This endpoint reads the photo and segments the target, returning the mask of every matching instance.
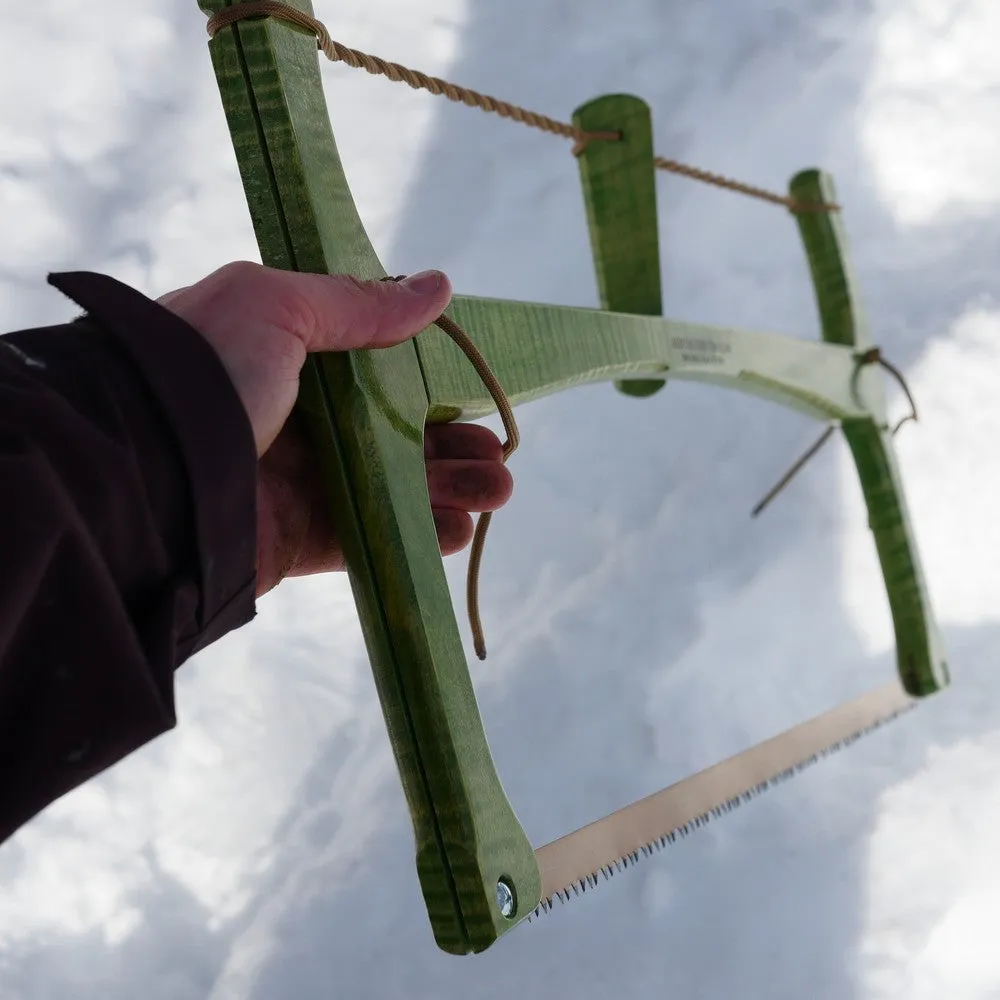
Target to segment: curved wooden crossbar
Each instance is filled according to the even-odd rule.
[[[710,383],[776,402],[820,420],[842,420],[881,412],[880,375],[869,367],[858,369],[854,350],[790,337],[586,309],[456,296],[447,314],[471,332],[513,402],[522,403],[589,382],[634,379],[644,382],[668,372],[672,379]],[[433,420],[472,419],[495,411],[493,401],[464,356],[446,336],[430,329],[419,341]]]
[[[418,873],[435,938],[443,950],[458,953],[483,950],[538,906],[541,886],[535,854],[504,793],[489,752],[441,559],[427,492],[422,442],[425,422],[470,418],[492,411],[492,402],[466,359],[445,336],[432,328],[411,342],[386,350],[312,356],[305,367],[298,405],[314,440],[333,509],[385,719],[414,826]],[[887,581],[908,690],[924,694],[945,682],[944,670],[888,438],[879,374],[871,367],[857,367],[858,323],[848,337],[842,314],[849,292],[839,223],[819,214],[800,218],[824,313],[824,343],[678,322],[661,318],[658,256],[648,111],[639,99],[616,95],[590,103],[576,113],[579,123],[625,122],[623,142],[583,149],[580,163],[603,310],[586,310],[457,296],[448,312],[476,341],[515,404],[592,380],[613,380],[634,395],[647,395],[661,387],[664,377],[700,380],[768,398],[826,421],[841,421],[858,464]],[[315,37],[283,20],[244,20],[217,32],[210,50],[263,262],[273,267],[380,279],[385,274],[358,215],[335,145],[319,74]],[[496,892],[500,881],[514,892],[514,912],[501,913]],[[229,0],[198,0],[208,14],[229,5]],[[312,14],[310,0],[293,0],[296,8]],[[626,172],[628,184],[614,181],[615,170]]]

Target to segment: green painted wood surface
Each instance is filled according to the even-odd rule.
[[[855,365],[852,349],[803,339],[588,309],[456,296],[448,312],[475,340],[514,403],[521,403],[586,383],[670,372],[671,378],[714,384],[776,402],[821,420],[863,416],[877,404],[878,373],[865,371],[852,388]],[[420,350],[433,420],[470,419],[494,412],[495,406],[472,367],[446,335],[433,328],[420,335]]]
[[[898,671],[907,692],[918,697],[938,691],[950,682],[949,671],[929,597],[889,429],[880,400],[877,415],[842,418],[842,429],[856,464],[890,604],[896,640]],[[813,278],[824,341],[854,349],[859,354],[872,346],[852,271],[843,224],[839,213],[798,213],[796,218]],[[805,202],[837,202],[833,178],[816,169],[798,173],[789,184],[790,195]],[[876,366],[867,366],[866,372],[877,372]]]
[[[620,132],[621,138],[618,142],[594,141],[588,144],[578,158],[594,264],[602,310],[656,316],[662,315],[662,302],[652,123],[649,106],[636,96],[616,94],[600,97],[579,107],[573,114],[573,124],[589,132]],[[616,388],[627,395],[647,398],[666,384],[662,379],[616,380]]]
[[[389,350],[326,355],[312,359],[305,370],[299,404],[320,453],[385,719],[414,825],[418,873],[435,937],[441,948],[457,953],[482,950],[537,905],[540,887],[534,853],[503,793],[489,753],[440,557],[427,491],[422,442],[428,401],[414,345],[406,344]],[[384,274],[358,217],[336,150],[321,85],[314,37],[280,21],[255,19],[221,31],[210,46],[264,263],[278,267],[376,277]],[[510,921],[499,914],[495,886],[501,876],[512,882],[520,905]],[[221,4],[205,0],[203,10],[212,11]]]
[[[414,826],[418,871],[435,937],[442,949],[457,953],[481,950],[534,909],[541,888],[533,852],[500,786],[485,738],[434,533],[424,473],[422,438],[425,420],[470,419],[493,411],[493,403],[466,359],[444,334],[432,327],[411,343],[386,351],[326,355],[309,359],[298,404],[314,439],[345,550],[352,585],[382,707]],[[767,398],[825,421],[840,420],[857,463],[888,589],[900,652],[900,674],[912,694],[928,694],[947,678],[886,427],[881,374],[873,367],[857,368],[857,348],[867,343],[851,284],[839,217],[799,216],[820,304],[824,343],[680,322],[660,318],[659,267],[651,173],[648,110],[635,99],[616,95],[588,103],[576,115],[588,129],[623,127],[627,142],[585,151],[580,162],[602,302],[617,311],[580,309],[456,296],[449,312],[476,340],[515,404],[586,382],[609,380],[635,382],[637,396],[663,384],[663,376],[707,382]],[[269,266],[370,277],[384,275],[355,208],[331,132],[313,37],[283,22],[257,19],[220,32],[210,49],[262,257]],[[833,197],[831,182],[820,174],[802,174],[793,181],[793,194],[805,198]],[[510,921],[499,914],[494,889],[501,876],[513,883],[519,906]],[[635,188],[614,182],[613,155]],[[200,0],[204,11],[214,11],[228,0]]]

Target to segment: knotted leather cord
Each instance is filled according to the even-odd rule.
[[[916,404],[905,378],[897,368],[883,357],[880,348],[874,347],[856,356],[857,364],[853,378],[855,383],[861,368],[876,362],[892,375],[900,386],[910,406],[911,412],[899,420],[892,429],[892,436],[896,435],[907,422],[919,420]],[[783,491],[792,480],[829,440],[837,426],[832,423],[816,441],[800,457],[752,510],[751,516],[756,517]]]
[[[861,367],[875,363],[879,364],[882,368],[890,373],[900,386],[912,411],[897,422],[892,431],[894,437],[903,425],[910,421],[918,422],[919,418],[916,404],[913,396],[902,373],[894,365],[884,358],[880,348],[874,346],[858,356],[858,366],[854,374],[855,381]]]
[[[452,101],[481,109],[546,132],[574,140],[573,154],[579,156],[591,141],[618,141],[623,137],[620,131],[587,131],[518,106],[357,50],[349,48],[332,39],[327,28],[321,21],[278,0],[249,0],[223,8],[210,16],[206,26],[211,38],[221,29],[244,19],[272,16],[299,26],[315,34],[318,48],[333,62],[342,62],[353,68],[363,69],[373,75],[382,75],[395,82],[404,82],[414,89],[423,89]],[[801,202],[789,196],[772,192],[664,157],[655,156],[654,167],[704,183],[784,206],[794,213],[839,211],[840,206],[834,203]]]
[[[505,464],[520,444],[520,436],[513,410],[501,385],[486,360],[465,331],[443,313],[434,322],[459,348],[473,366],[493,400],[502,421],[507,437],[503,445],[502,460]],[[481,512],[477,522],[471,546],[467,575],[467,607],[474,648],[479,659],[484,660],[486,656],[485,638],[479,608],[479,578],[486,537],[493,512]],[[381,279],[396,282],[401,281],[405,274]]]

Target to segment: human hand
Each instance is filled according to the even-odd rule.
[[[300,373],[308,352],[390,347],[413,337],[442,314],[452,296],[449,279],[438,271],[423,272],[398,283],[281,271],[248,262],[234,262],[190,286],[163,295],[158,301],[199,331],[218,353],[250,418],[258,453],[258,598],[285,578],[344,569],[343,555],[324,490],[303,429],[290,417],[298,393]],[[430,499],[442,555],[452,554],[467,546],[474,532],[470,513],[496,510],[509,499],[513,482],[502,462],[502,444],[492,432],[475,424],[428,425],[425,435],[425,454]]]

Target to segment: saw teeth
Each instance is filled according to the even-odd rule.
[[[558,890],[552,896],[542,900],[526,920],[530,922],[553,908],[553,899],[558,897],[561,903],[568,902],[570,887],[575,895],[585,892],[588,885],[593,889],[598,883],[601,874],[607,882],[615,873],[628,868],[630,863],[634,866],[642,857],[647,857],[708,824],[713,818],[717,819],[737,809],[742,803],[751,801],[764,791],[785,781],[830,755],[851,745],[862,737],[894,720],[913,709],[916,705],[910,705],[822,750],[700,815],[677,828],[625,855],[612,861],[564,889]]]

